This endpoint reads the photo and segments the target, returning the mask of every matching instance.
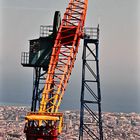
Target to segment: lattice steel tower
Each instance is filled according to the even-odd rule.
[[[103,140],[102,120],[101,109],[101,95],[100,86],[99,67],[99,56],[98,58],[99,49],[98,44],[99,46],[99,26],[96,28],[85,28],[85,33],[83,49],[83,54],[82,58],[83,62],[82,67],[82,79],[81,98],[81,103],[80,122],[80,129],[79,140],[86,140],[87,136],[92,140]]]

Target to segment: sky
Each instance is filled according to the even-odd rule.
[[[86,22],[85,27],[96,27],[98,23],[100,26],[100,43],[99,47],[100,71],[101,90],[102,98],[102,111],[119,112],[140,112],[140,43],[139,39],[140,35],[140,0],[89,0]],[[68,4],[68,0],[47,0],[0,0],[0,71],[0,104],[26,105],[30,105],[31,102],[32,90],[33,69],[22,67],[20,63],[21,59],[21,52],[28,51],[29,47],[28,40],[38,38],[40,25],[52,25],[54,12],[60,9],[62,17]],[[66,110],[71,109],[78,109],[80,105],[81,79],[82,49],[83,45],[81,40],[81,42],[75,65],[66,91],[63,99],[61,108]]]

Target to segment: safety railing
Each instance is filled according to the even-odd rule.
[[[41,25],[40,28],[40,37],[46,37],[52,34],[53,30],[53,26],[47,26]]]
[[[22,52],[21,55],[21,63],[22,65],[26,65],[29,64],[29,52]]]
[[[92,27],[88,27],[84,28],[84,34],[85,34],[84,38],[93,39],[97,39],[98,41],[99,37],[99,26],[96,28]]]

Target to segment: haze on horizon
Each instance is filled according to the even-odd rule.
[[[100,76],[101,82],[102,104],[102,111],[121,112],[140,112],[140,48],[140,43],[139,39],[140,35],[140,4],[139,0],[108,0],[104,1],[100,0],[89,0],[88,12],[86,22],[86,27],[96,27],[99,22],[100,28]],[[33,68],[25,68],[20,65],[21,56],[21,52],[28,51],[29,47],[28,40],[40,37],[39,36],[39,29],[40,25],[51,25],[53,21],[53,15],[56,10],[60,10],[62,16],[68,4],[67,0],[61,0],[56,4],[56,0],[20,0],[0,0],[0,53],[0,103],[22,104],[26,104],[30,105],[32,93],[32,84]],[[74,68],[66,91],[63,100],[61,108],[66,110],[69,109],[75,109],[79,108],[80,104],[81,80],[81,74],[82,40],[81,43]]]

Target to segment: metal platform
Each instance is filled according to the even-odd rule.
[[[55,35],[52,32],[53,29],[52,26],[40,26],[40,37],[38,39],[34,39],[29,41],[29,52],[22,52],[21,57],[21,64],[25,67],[41,67],[45,69],[46,71],[48,68],[48,67],[52,51],[52,47],[54,46]]]

